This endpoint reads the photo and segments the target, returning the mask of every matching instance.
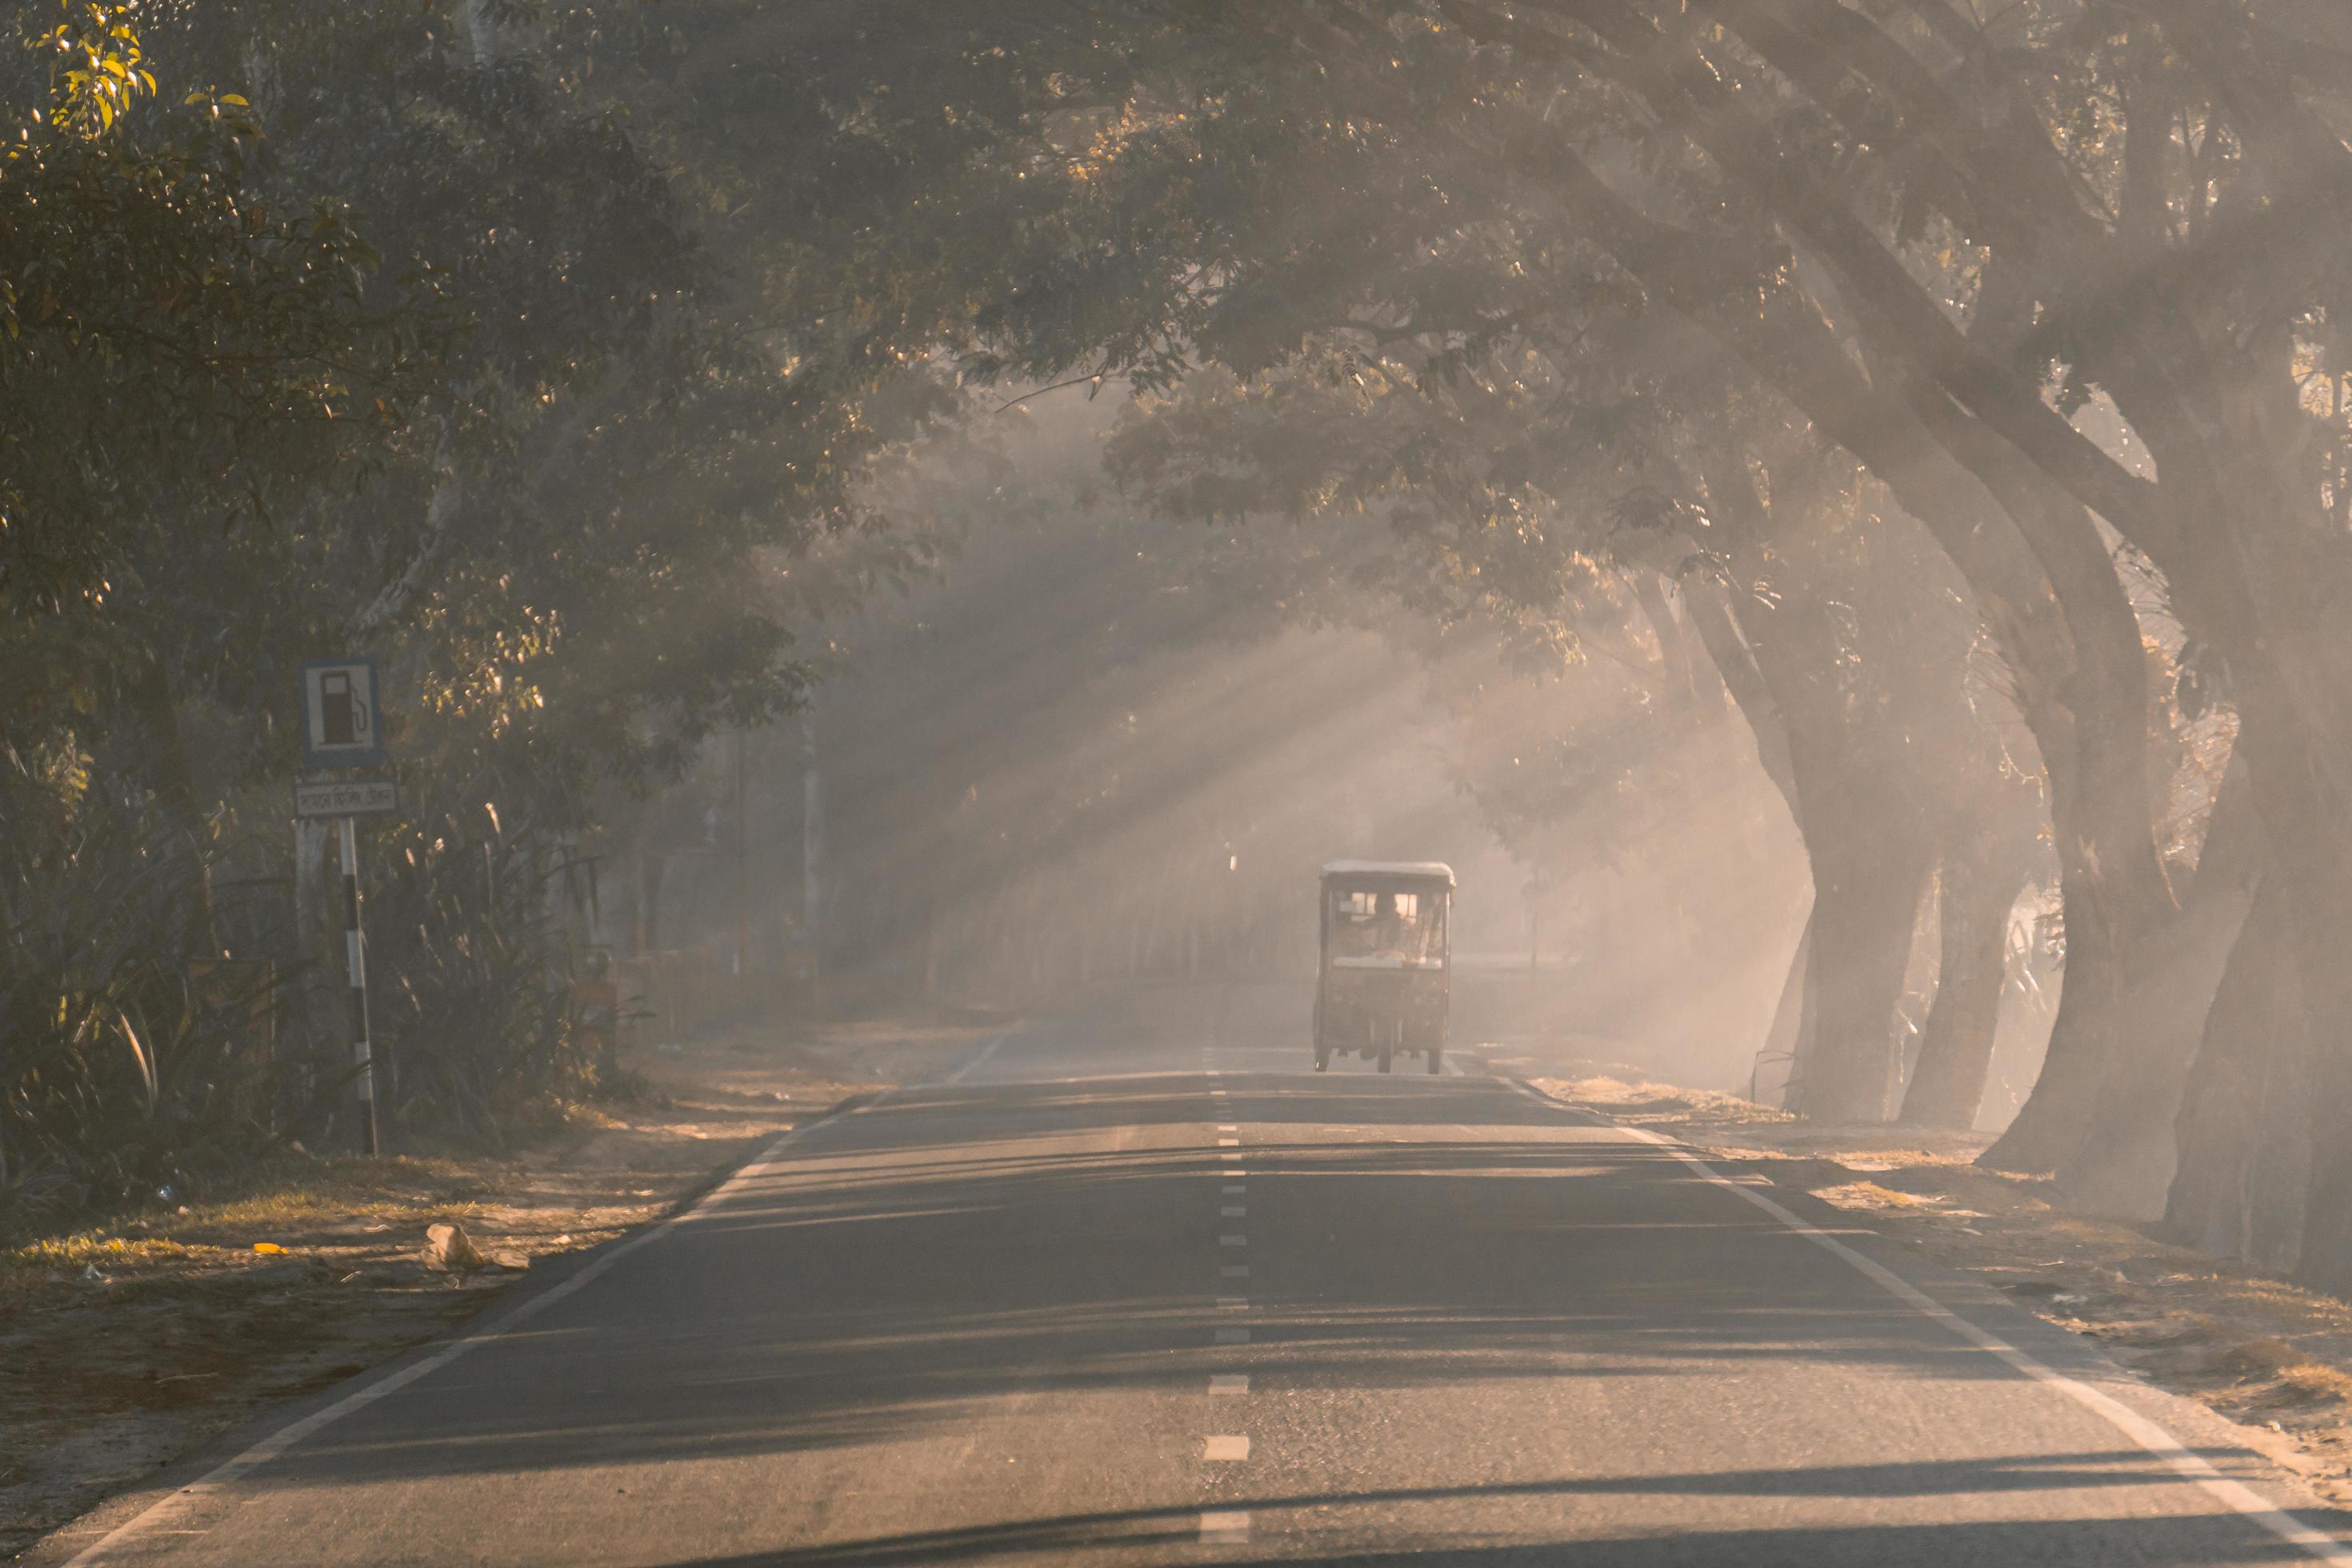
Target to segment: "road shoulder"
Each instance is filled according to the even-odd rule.
[[[636,1101],[591,1108],[500,1156],[449,1154],[375,1160],[284,1157],[209,1200],[168,1204],[0,1252],[0,1558],[16,1553],[108,1499],[219,1447],[226,1436],[286,1414],[365,1373],[457,1331],[488,1308],[571,1272],[585,1254],[681,1210],[775,1139],[845,1099],[952,1072],[987,1047],[997,1029],[978,1024],[895,1019],[804,1027],[719,1030],[698,1041],[649,1048],[635,1062],[652,1089]],[[450,1268],[429,1254],[426,1227],[460,1225],[486,1266]]]
[[[1991,1171],[1972,1163],[1990,1136],[1891,1126],[1845,1127],[1814,1124],[1727,1094],[1652,1082],[1614,1064],[1563,1062],[1528,1072],[1525,1080],[1554,1101],[1685,1144],[1727,1177],[1762,1183],[1783,1200],[1819,1201],[1841,1222],[1875,1232],[1901,1251],[1965,1277],[2154,1388],[2195,1403],[2235,1441],[2277,1464],[2329,1507],[2352,1508],[2352,1307],[2248,1267],[2170,1244],[2146,1227],[2068,1210],[2049,1181]]]

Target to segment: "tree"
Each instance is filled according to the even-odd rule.
[[[2318,934],[2343,927],[2338,658],[2319,631],[2339,573],[2324,453],[2340,445],[2341,401],[2318,391],[2339,256],[2332,203],[2274,200],[2275,193],[2333,190],[2352,162],[2305,87],[2326,52],[2266,7],[2138,6],[2127,16],[2062,1],[2013,8],[1989,29],[1940,0],[1864,11],[1822,0],[1724,0],[1697,10],[1606,0],[1381,6],[1302,3],[1130,16],[1073,5],[1015,38],[978,22],[940,47],[992,91],[989,122],[1018,145],[956,166],[955,189],[992,194],[992,173],[1028,183],[1001,299],[971,315],[986,366],[1172,379],[1196,356],[1254,374],[1335,329],[1487,346],[1543,293],[1590,307],[1633,296],[1684,312],[1886,483],[1953,556],[1997,639],[2048,767],[2067,907],[2069,987],[2047,1074],[2002,1157],[2038,1165],[2161,1137],[2188,1052],[2166,1047],[2147,1071],[2138,1005],[2194,930],[2158,853],[2147,768],[2150,697],[2143,640],[2095,516],[2147,554],[2196,641],[2226,666],[2263,821],[2301,847],[2289,879],[2314,998],[2342,981]],[[1498,232],[1540,237],[1504,281],[1474,268],[1415,296],[1396,283],[1434,253],[1472,254]],[[2352,1266],[2346,1237],[2314,1235],[2309,1272]],[[2118,444],[2105,450],[2073,416],[2113,406]],[[892,64],[928,85],[939,61]]]

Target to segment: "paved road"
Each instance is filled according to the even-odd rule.
[[[2293,1532],[2347,1521],[2263,1511],[2302,1501],[2203,1412],[2124,1381],[2071,1338],[1870,1240],[1813,1237],[1745,1194],[1669,1151],[1485,1078],[1307,1074],[1287,1007],[1259,1019],[1174,990],[1013,1033],[964,1075],[814,1127],[669,1227],[533,1287],[503,1332],[426,1353],[322,1399],[290,1436],[279,1420],[46,1544],[36,1561],[250,1564],[1423,1562],[1522,1565],[2244,1564],[2307,1560]],[[257,1438],[243,1469],[176,1491]]]

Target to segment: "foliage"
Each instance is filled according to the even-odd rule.
[[[527,41],[542,21],[499,6],[333,7],[275,3],[129,7],[74,1],[18,19],[24,48],[0,65],[7,137],[0,192],[0,656],[26,675],[0,703],[0,740],[20,763],[0,827],[54,896],[108,886],[137,964],[81,982],[88,1007],[25,1041],[77,1069],[26,1078],[8,1178],[120,1185],[135,1167],[239,1131],[216,1093],[208,1111],[164,1079],[214,1047],[164,1004],[224,942],[278,957],[282,977],[330,949],[319,865],[287,856],[281,805],[296,748],[284,717],[298,662],[331,651],[376,654],[406,803],[370,951],[404,1123],[494,1142],[512,1117],[593,1088],[562,1000],[570,936],[545,904],[546,879],[600,811],[688,767],[716,724],[753,724],[790,710],[808,681],[789,624],[814,593],[853,596],[923,564],[927,546],[888,544],[857,496],[865,475],[955,402],[922,363],[855,342],[802,342],[772,325],[780,300],[802,298],[768,258],[717,258],[693,193],[713,177],[656,154],[625,114]],[[339,1009],[293,1008],[289,1058],[310,1065],[313,1118],[346,1089]],[[286,905],[257,924],[215,910],[214,871],[226,864]],[[102,849],[135,824],[175,872],[115,885]],[[825,535],[873,538],[827,589],[790,568]],[[90,1131],[110,1117],[147,1120],[155,1137],[110,1136],[125,1163],[101,1170]],[[71,990],[62,972],[22,957],[26,997]],[[187,1068],[225,1093],[235,1074]]]
[[[549,847],[530,832],[508,837],[491,826],[446,819],[405,832],[389,845],[394,873],[377,885],[368,915],[378,929],[401,933],[375,983],[374,1026],[383,1041],[402,1122],[499,1146],[511,1121],[593,1096],[598,1065],[588,1049],[567,987],[574,963],[566,931],[548,910],[568,868],[551,862]]]
[[[47,841],[0,835],[0,1227],[16,1229],[92,1201],[113,1201],[242,1160],[267,1141],[260,1117],[275,1089],[268,1065],[251,1059],[251,1019],[275,1001],[267,993],[205,996],[170,955],[182,952],[198,868],[184,857],[152,852],[153,826],[134,809],[114,801],[79,812],[71,829]],[[13,770],[0,777],[12,808],[24,805],[22,775]]]
[[[167,553],[165,540],[256,523],[340,470],[372,458],[398,426],[412,340],[362,296],[374,255],[337,203],[281,199],[257,187],[248,160],[258,129],[241,98],[197,94],[183,106],[132,105],[154,88],[121,12],[76,3],[58,27],[25,41],[58,58],[46,101],[5,115],[0,198],[0,609],[12,618],[106,616],[123,589],[130,556]]]

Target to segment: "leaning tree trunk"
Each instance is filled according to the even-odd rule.
[[[2293,1268],[2300,1253],[2312,1150],[2312,1122],[2308,1107],[2310,1037],[2293,934],[2294,910],[2283,884],[2265,879],[2233,950],[2209,1014],[2177,1125],[2178,1163],[2164,1215],[2166,1229],[2189,1246],[2266,1267]]]
[[[2127,1072],[2142,1040],[2135,1021],[2135,1000],[2161,984],[2170,954],[2165,938],[2179,910],[2154,854],[2146,763],[2146,707],[2109,689],[2105,700],[2078,713],[2073,756],[2043,747],[2052,791],[2052,825],[2059,858],[2066,949],[2059,1008],[2041,1074],[2014,1121],[1979,1159],[1992,1168],[2022,1173],[2051,1173],[2074,1153],[2095,1120],[2108,1086],[2119,1071]],[[2086,679],[2083,694],[2100,689]]]
[[[1813,1041],[1791,1083],[1787,1108],[1821,1121],[1882,1122],[1887,1117],[1897,1068],[1894,1023],[1911,951],[1920,899],[1932,858],[1924,836],[1900,832],[1835,835],[1812,859],[1816,879],[1812,991],[1817,1000]]]
[[[1903,1101],[1900,1121],[1916,1125],[1967,1130],[1974,1128],[1991,1071],[2000,1004],[2006,982],[2010,915],[2028,874],[2023,867],[1980,863],[1974,844],[1948,858],[1940,871],[1941,960],[1937,993],[1923,1030],[1919,1054]]]
[[[2305,727],[2279,701],[2274,669],[2264,671],[2252,659],[2231,663],[2240,696],[2240,745],[2247,751],[2272,856],[2263,889],[2278,895],[2303,995],[2309,1071],[2299,1098],[2312,1121],[2311,1161],[2296,1279],[2332,1294],[2352,1293],[2352,1143],[2339,1131],[2352,1116],[2352,963],[2346,962],[2345,939],[2352,928],[2352,847],[2337,795],[2327,784],[2332,769],[2321,722]]]
[[[1790,1081],[1794,1078],[1798,1063],[1809,1051],[1812,1038],[1806,1026],[1812,1021],[1812,1009],[1807,982],[1810,973],[1812,942],[1812,920],[1811,911],[1791,958],[1763,1048],[1757,1059],[1757,1070],[1751,1076],[1751,1089],[1760,1096],[1761,1065],[1774,1058],[1785,1064],[1781,1076],[1780,1095],[1785,1103]]]
[[[2157,963],[2124,1005],[2130,1010],[2116,1020],[2137,1037],[2136,1048],[2111,1062],[2104,1091],[2080,1142],[2055,1170],[2059,1184],[2074,1204],[2092,1212],[2142,1221],[2161,1217],[2178,1164],[2177,1123],[2196,1047],[2250,909],[2263,862],[2261,828],[2244,762],[2234,760],[2216,802],[2187,904],[2155,940]]]
[[[1685,604],[1690,623],[1708,656],[1709,664],[1744,719],[1754,741],[1759,763],[1781,796],[1801,839],[1806,836],[1804,810],[1794,771],[1787,723],[1769,681],[1742,637],[1720,584],[1695,579],[1685,586]],[[1781,1078],[1783,1100],[1799,1060],[1811,1050],[1814,1000],[1807,984],[1811,971],[1812,921],[1811,913],[1791,957],[1783,987],[1749,1087],[1759,1093],[1762,1063],[1777,1058],[1788,1065]]]
[[[1838,683],[1841,646],[1816,598],[1790,596],[1773,605],[1738,605],[1744,637],[1783,725],[1790,762],[1791,802],[1811,868],[1814,893],[1799,1050],[1784,1101],[1788,1109],[1826,1121],[1879,1121],[1887,1117],[1896,1065],[1894,1021],[1933,848],[1898,766],[1907,741],[1899,725],[1878,708],[1848,705]]]
[[[2013,447],[1958,412],[1938,388],[1893,373],[1867,377],[1832,326],[1794,289],[1767,295],[1763,309],[1725,286],[1720,258],[1703,246],[1675,244],[1589,168],[1570,158],[1555,165],[1557,185],[1594,235],[1654,295],[1691,320],[1788,396],[1822,433],[1854,453],[1936,536],[1965,579],[2018,682],[2019,703],[2049,769],[2069,931],[2068,973],[2042,1080],[1987,1162],[2030,1170],[2051,1170],[2088,1121],[2106,1062],[2130,1043],[2101,1020],[2148,963],[2137,933],[2169,910],[2154,848],[2146,771],[2146,677],[2140,635],[2102,542],[2081,508],[2056,508],[2048,478],[2030,469]],[[2123,805],[2138,802],[2137,822]]]

